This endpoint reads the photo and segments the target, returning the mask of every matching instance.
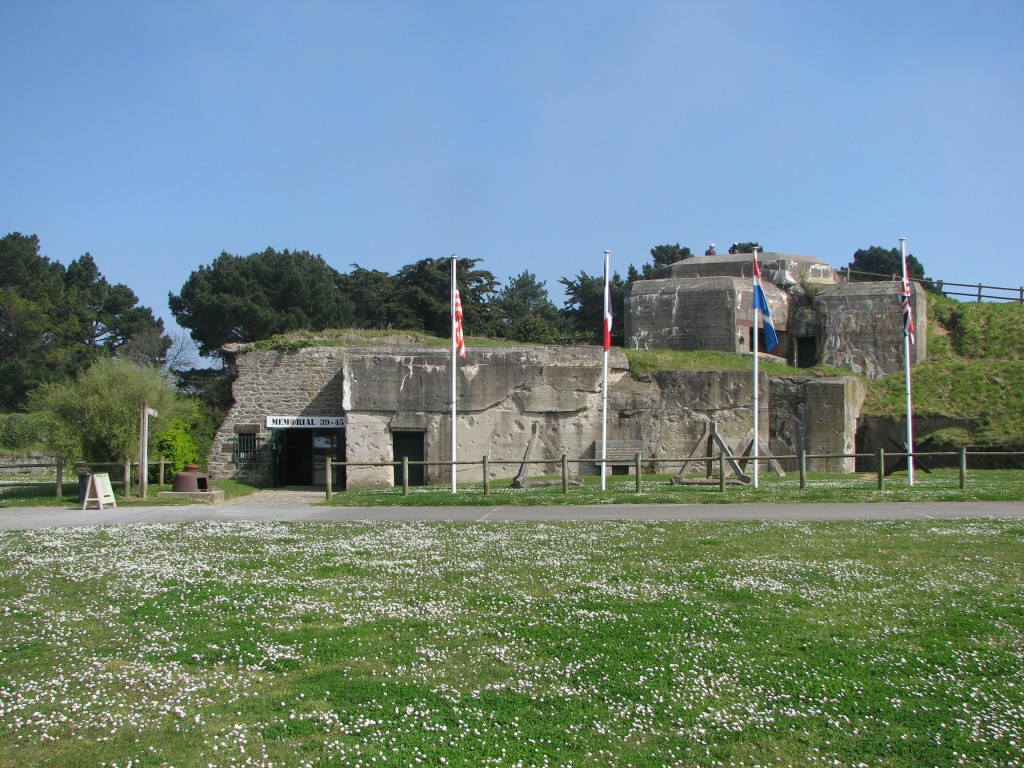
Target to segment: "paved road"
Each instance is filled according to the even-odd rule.
[[[62,526],[135,524],[205,520],[302,521],[452,521],[475,522],[601,520],[776,520],[802,521],[1024,518],[1024,502],[880,503],[786,504],[654,504],[527,507],[503,506],[481,507],[388,507],[356,508],[311,506],[307,499],[286,504],[287,496],[268,497],[258,494],[229,504],[212,505],[127,507],[82,510],[65,508],[0,508],[0,529],[29,529]]]

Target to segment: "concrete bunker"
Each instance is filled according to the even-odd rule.
[[[772,353],[797,368],[808,368],[818,364],[846,369],[875,379],[903,370],[900,282],[848,282],[830,266],[813,257],[769,252],[761,255],[762,282],[780,342]],[[654,279],[635,281],[630,287],[625,306],[625,338],[630,348],[704,349],[747,354],[752,350],[752,254],[693,257],[664,268]],[[927,304],[923,287],[912,284],[912,305],[919,328],[927,325]],[[913,365],[927,358],[926,334],[921,333],[913,349]]]
[[[214,473],[264,486],[324,484],[325,458],[358,462],[331,478],[336,488],[389,487],[401,483],[394,464],[404,456],[414,463],[411,483],[443,483],[450,479],[450,372],[448,350],[423,347],[353,347],[349,348],[310,348],[297,351],[235,351],[238,378],[234,386],[236,401],[216,437],[209,468]],[[511,478],[519,467],[535,424],[542,431],[552,452],[569,456],[583,474],[599,474],[594,445],[601,439],[602,350],[596,347],[475,347],[458,368],[458,458],[475,463],[488,456],[492,478]],[[659,371],[643,376],[631,375],[626,355],[616,349],[610,353],[608,440],[642,446],[642,460],[679,459],[690,454],[711,424],[724,439],[735,445],[752,426],[752,377],[750,371]],[[863,387],[855,378],[774,380],[761,374],[762,439],[779,455],[805,448],[834,453],[852,452]],[[480,482],[482,469],[479,465],[458,467],[458,482]],[[840,462],[832,471],[853,471]]]

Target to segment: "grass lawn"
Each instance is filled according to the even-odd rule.
[[[25,507],[39,506],[80,507],[78,482],[67,482],[63,484],[61,497],[54,494],[55,485],[52,481],[48,483],[41,482],[31,485],[0,485],[0,506]],[[193,503],[187,500],[179,499],[158,498],[158,492],[172,490],[171,484],[158,485],[152,484],[147,487],[147,496],[145,500],[139,498],[137,486],[132,490],[136,495],[124,499],[120,492],[114,491],[118,506],[179,506]],[[213,480],[213,487],[225,491],[225,499],[251,494],[257,489],[250,485],[231,480]]]
[[[669,474],[643,475],[641,493],[637,494],[633,476],[608,476],[604,492],[600,489],[599,477],[585,476],[583,486],[570,486],[568,494],[563,495],[560,477],[537,478],[543,485],[526,489],[513,489],[509,478],[491,481],[489,494],[485,494],[482,482],[459,482],[457,495],[451,493],[449,484],[410,488],[409,496],[403,496],[401,487],[335,492],[331,503],[340,506],[482,506],[503,505],[528,506],[655,503],[757,503],[949,501],[1001,501],[1024,500],[1024,470],[970,470],[964,490],[960,490],[958,470],[936,469],[930,474],[917,471],[913,488],[908,485],[905,471],[885,479],[885,489],[879,492],[875,474],[808,474],[805,489],[801,489],[795,472],[780,478],[769,472],[761,473],[760,488],[730,484],[723,494],[716,482],[709,485],[672,486]],[[80,506],[77,483],[68,484],[62,497],[54,497],[52,485],[0,487],[0,506]],[[156,493],[171,486],[150,486],[147,499],[117,497],[118,506],[182,505],[190,502],[178,499],[159,499]],[[251,494],[257,488],[236,481],[214,480],[214,486],[225,491],[226,499]]]
[[[806,502],[993,501],[1024,500],[1024,470],[976,470],[968,472],[966,488],[959,489],[959,470],[937,469],[929,473],[915,472],[915,486],[908,486],[906,472],[899,472],[885,479],[885,489],[878,491],[876,475],[826,474],[808,474],[806,488],[800,490],[798,477],[794,472],[781,477],[768,472],[762,472],[758,490],[751,486],[728,485],[724,494],[717,484],[679,486],[670,484],[670,475],[644,475],[640,494],[636,493],[635,478],[619,475],[607,477],[606,490],[601,491],[598,477],[587,476],[583,486],[571,486],[563,496],[560,476],[540,479],[546,486],[514,490],[509,479],[491,481],[489,494],[485,495],[482,482],[459,482],[457,494],[451,494],[450,485],[411,487],[408,496],[403,496],[401,487],[337,492],[332,499],[332,504],[342,506],[473,506],[514,505],[518,506],[654,503],[802,503]]]
[[[1024,756],[1024,521],[852,523],[277,523],[217,522],[0,532],[0,766],[629,766],[1021,766]]]

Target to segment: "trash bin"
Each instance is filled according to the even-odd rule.
[[[81,503],[85,501],[88,491],[89,481],[91,477],[91,473],[80,473],[78,476],[78,502]]]

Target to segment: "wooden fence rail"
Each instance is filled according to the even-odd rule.
[[[332,467],[384,467],[401,468],[403,497],[410,493],[409,466],[461,467],[476,466],[481,467],[484,495],[490,495],[491,467],[498,465],[523,465],[560,466],[562,493],[569,494],[569,465],[601,465],[601,459],[570,459],[564,454],[560,459],[536,460],[523,461],[519,459],[493,460],[486,456],[482,460],[459,461],[411,461],[407,459],[391,462],[360,462],[338,461],[326,458],[326,477],[325,494],[328,501],[333,498]],[[968,457],[975,456],[1024,457],[1024,451],[973,451],[963,448],[958,451],[902,452],[888,452],[881,449],[873,453],[827,454],[811,454],[804,451],[789,455],[759,456],[756,461],[763,463],[782,460],[795,460],[798,465],[800,490],[806,489],[806,460],[811,459],[873,459],[878,463],[877,487],[883,491],[886,479],[886,460],[893,459],[940,457],[956,457],[959,470],[959,488],[965,489],[968,472]],[[660,458],[644,457],[637,452],[634,462],[635,493],[642,493],[644,466],[651,468],[649,474],[657,474],[657,469],[696,463],[692,458]],[[701,457],[698,462],[714,464],[718,467],[719,489],[724,492],[726,486],[724,466],[726,457],[723,452],[711,457]],[[736,459],[752,462],[756,460],[752,456],[736,457]]]
[[[122,474],[126,465],[119,463],[86,463],[77,462],[70,467],[71,474],[75,476],[73,480],[65,481],[69,467],[61,462],[24,462],[0,465],[0,488],[53,486],[55,497],[63,496],[63,488],[68,482],[80,484],[80,476],[99,471],[114,470]],[[20,475],[27,469],[47,469],[54,470],[54,479],[39,480],[21,479]],[[158,484],[163,485],[167,473],[167,462],[160,458],[146,463],[151,472],[156,469]],[[138,483],[139,462],[131,462],[129,466],[131,475],[130,486]],[[115,473],[112,473],[111,484],[122,489],[122,495],[129,496],[124,493],[124,475],[119,479],[114,479]],[[13,480],[8,477],[12,472],[17,476]]]
[[[570,458],[563,454],[559,459],[521,459],[493,460],[486,456],[480,460],[464,461],[399,461],[363,462],[337,461],[327,458],[325,492],[328,501],[333,497],[332,468],[337,467],[389,467],[401,469],[403,495],[409,495],[409,466],[459,467],[480,466],[485,496],[490,494],[492,468],[499,466],[519,466],[560,467],[562,494],[568,494],[570,485],[570,466],[601,465],[601,459]],[[929,457],[956,457],[959,468],[959,488],[966,488],[969,458],[982,456],[1013,457],[1024,456],[1024,451],[995,451],[973,450],[916,452],[912,453],[889,452],[879,449],[876,453],[813,454],[802,451],[791,455],[760,456],[755,460],[764,463],[781,460],[795,460],[798,466],[799,488],[806,488],[806,463],[808,459],[874,459],[881,471],[877,471],[877,487],[883,490],[886,480],[885,464],[887,459],[905,459],[912,456],[916,460]],[[0,489],[19,487],[53,487],[55,496],[63,496],[65,467],[62,463],[27,462],[0,466]],[[647,475],[656,474],[660,470],[698,463],[717,466],[720,491],[726,488],[724,465],[726,457],[723,453],[702,458],[645,457],[638,453],[634,457],[633,468],[636,494],[642,493],[644,468],[648,468]],[[7,479],[8,475],[27,469],[55,469],[55,480]],[[80,476],[74,481],[81,485],[81,476],[103,468],[123,468],[122,464],[75,464],[71,470]],[[147,463],[150,468],[159,471],[158,484],[164,484],[166,461],[158,460]],[[124,481],[112,481],[112,485],[120,486],[124,496]],[[755,461],[754,457],[744,456],[735,459],[750,462]],[[138,471],[138,461],[131,465]]]

